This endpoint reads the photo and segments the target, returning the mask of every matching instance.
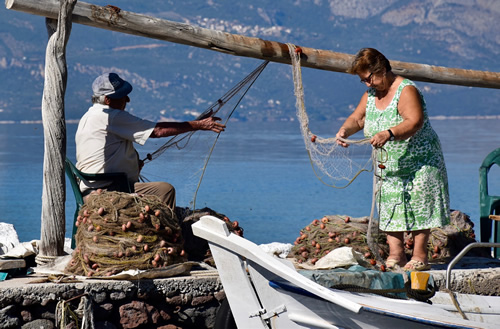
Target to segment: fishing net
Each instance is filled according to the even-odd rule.
[[[145,158],[141,160],[145,165],[156,159],[165,153],[168,158],[160,164],[145,167],[141,175],[141,180],[146,181],[150,180],[145,176],[155,177],[155,173],[169,176],[160,178],[167,181],[176,187],[177,194],[181,196],[190,195],[190,201],[191,209],[196,209],[196,201],[198,192],[208,164],[220,135],[209,131],[193,131],[184,134],[173,136],[160,146],[154,151],[148,152]],[[235,85],[202,113],[197,116],[195,120],[201,120],[211,116],[220,118],[223,124],[227,124],[237,109],[242,107],[241,102],[253,84],[265,68],[269,62],[265,61],[249,74]]]
[[[164,204],[155,196],[146,196],[140,197],[130,194],[118,192],[102,192],[89,195],[88,199],[81,209],[76,224],[78,228],[75,238],[76,246],[71,260],[66,267],[66,271],[73,274],[90,276],[94,275],[109,276],[128,269],[134,269],[145,270],[187,261],[186,255],[183,249],[183,239],[181,229],[172,210]]]
[[[289,256],[299,264],[314,265],[319,259],[335,249],[347,246],[364,255],[364,261],[362,265],[377,268],[381,268],[387,258],[389,249],[384,234],[377,235],[375,242],[379,247],[376,256],[369,247],[368,238],[369,217],[354,218],[344,215],[333,215],[314,220],[300,231]],[[469,216],[462,212],[456,210],[451,212],[450,224],[440,228],[431,229],[429,241],[427,246],[429,262],[434,263],[447,263],[469,244],[475,242],[474,225]],[[411,259],[414,243],[412,233],[405,233],[404,242],[404,249],[408,259]],[[475,248],[470,251],[470,256],[488,257],[487,252],[484,248]]]
[[[315,220],[303,229],[292,250],[292,255],[298,263],[308,262],[313,265],[320,258],[332,250],[347,245],[362,253],[371,265],[383,264],[388,254],[388,248],[384,234],[380,234],[378,216],[376,212],[376,206],[383,177],[384,162],[388,159],[384,148],[373,148],[369,143],[369,139],[346,139],[335,137],[323,138],[312,132],[309,127],[309,120],[305,106],[301,67],[300,63],[302,50],[291,44],[287,44],[291,58],[297,115],[305,145],[314,171],[319,180],[329,186],[336,188],[344,188],[350,185],[362,171],[372,171],[377,168],[373,175],[373,187],[371,213],[369,217],[358,219],[351,218],[347,216],[326,216],[320,220]],[[432,228],[428,246],[429,260],[433,262],[446,262],[455,256],[468,244],[475,241],[475,236],[472,223],[467,215],[455,210],[451,215],[451,224],[441,228]],[[413,247],[413,238],[411,234],[405,234],[405,252],[410,259]],[[350,145],[346,149],[336,142],[340,140]],[[483,249],[476,253],[484,254]]]
[[[204,215],[211,215],[217,217],[226,222],[228,230],[243,237],[243,230],[236,221],[231,221],[223,214],[218,213],[208,208],[193,211],[187,208],[176,208],[175,213],[155,196],[141,196],[118,192],[99,191],[90,195],[80,210],[76,224],[78,228],[75,236],[76,246],[71,259],[65,270],[69,274],[92,276],[110,276],[126,270],[146,270],[166,267],[191,260],[206,260],[208,264],[213,264],[207,241],[193,236],[191,225]]]
[[[366,171],[372,171],[372,147],[369,143],[369,139],[346,139],[335,137],[325,138],[313,133],[310,129],[309,124],[309,119],[306,110],[304,98],[304,93],[300,60],[301,49],[291,44],[288,44],[290,54],[292,61],[292,67],[294,86],[294,91],[296,98],[296,114],[300,123],[301,132],[304,140],[305,146],[310,158],[313,170],[319,179],[326,185],[337,188],[344,188],[351,184],[360,173]],[[348,143],[350,146],[346,148],[341,146],[336,142],[339,140]]]
[[[453,210],[450,215],[450,224],[440,228],[433,228],[430,233],[428,248],[428,253],[429,261],[436,263],[448,263],[470,243],[476,242],[474,229],[474,224],[468,215],[458,210]],[[490,257],[486,248],[473,248],[467,256]],[[413,245],[413,239],[410,233],[405,236],[405,249],[409,255]]]
[[[369,218],[365,217],[356,218],[344,215],[332,215],[314,220],[300,231],[300,234],[295,241],[290,254],[299,264],[306,263],[313,265],[321,258],[333,250],[345,246],[353,248],[354,250],[363,254],[367,260],[375,265],[377,258],[386,258],[388,254],[388,246],[384,235],[377,235],[377,242],[381,247],[377,250],[379,256],[373,254],[367,242],[367,237]]]
[[[195,223],[203,216],[208,215],[216,217],[225,222],[229,232],[233,233],[239,236],[243,237],[244,229],[240,226],[238,221],[232,221],[225,215],[208,208],[199,209],[194,211],[188,208],[177,208],[176,211],[181,227],[184,240],[184,249],[187,253],[190,260],[197,261],[201,261],[214,267],[216,267],[215,261],[213,259],[207,240],[196,236],[192,233],[191,225]]]
[[[310,159],[313,170],[320,181],[328,186],[336,188],[344,188],[350,185],[360,173],[373,171],[374,162],[382,166],[384,155],[383,149],[374,149],[367,138],[363,139],[346,139],[338,137],[323,138],[311,132],[309,125],[309,119],[306,111],[300,61],[301,48],[287,43],[291,59],[294,85],[294,91],[296,98],[296,111],[306,149]],[[381,255],[384,251],[379,244],[378,218],[375,214],[375,203],[380,183],[380,177],[374,176],[372,204],[368,227],[365,231],[368,245],[377,260],[382,261]],[[338,144],[338,140],[347,143],[350,147],[344,147]]]

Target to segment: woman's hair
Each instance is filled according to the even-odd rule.
[[[373,48],[361,48],[355,56],[350,68],[348,69],[348,73],[353,74],[357,74],[368,71],[372,73],[377,73],[390,72],[392,69],[390,63],[384,55],[377,50]]]
[[[97,96],[93,95],[92,98],[92,103],[94,104],[98,104],[105,105],[105,100],[106,96],[105,95]]]

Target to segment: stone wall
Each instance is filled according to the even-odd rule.
[[[148,279],[132,281],[116,280],[87,280],[69,283],[32,283],[40,278],[27,277],[11,279],[0,283],[0,329],[20,328],[25,329],[56,328],[56,307],[59,301],[66,301],[70,310],[78,314],[86,306],[92,308],[92,312],[85,312],[91,316],[96,329],[147,328],[170,329],[194,329],[213,328],[217,309],[225,296],[220,280],[216,274],[197,277],[189,276],[164,279]],[[76,328],[75,324],[66,326],[66,328]]]

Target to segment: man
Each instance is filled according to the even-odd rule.
[[[133,145],[134,142],[143,145],[150,138],[167,137],[198,130],[208,130],[218,133],[223,132],[226,126],[218,122],[219,118],[209,116],[205,119],[186,122],[154,122],[136,117],[125,111],[126,104],[130,101],[128,94],[133,90],[132,85],[119,77],[116,73],[105,73],[95,79],[92,85],[93,93],[92,100],[93,106],[89,108],[80,121],[75,137],[76,147],[77,168],[81,171],[87,173],[101,173],[122,172],[126,173],[131,192],[142,194],[156,195],[173,210],[175,210],[175,190],[173,186],[165,182],[139,183],[139,176],[140,168],[138,154]],[[117,185],[109,181],[81,181],[80,187],[84,197],[97,189],[118,190]]]

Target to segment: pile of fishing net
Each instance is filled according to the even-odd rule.
[[[474,229],[474,224],[468,215],[457,210],[452,210],[450,216],[450,224],[440,228],[433,228],[430,233],[428,248],[428,252],[429,262],[434,263],[448,263],[470,243],[476,242]],[[488,250],[484,248],[474,248],[466,255],[470,256],[487,257],[492,257],[488,254]],[[413,247],[413,240],[411,235],[405,235],[405,250],[407,255],[411,255],[411,250]]]
[[[216,268],[215,262],[213,258],[207,241],[194,235],[191,228],[191,225],[198,221],[203,216],[208,215],[216,217],[225,222],[229,232],[233,233],[239,236],[243,237],[243,229],[236,220],[232,221],[225,215],[217,212],[209,208],[205,208],[194,210],[194,211],[188,208],[181,208],[177,207],[176,211],[181,227],[184,240],[184,249],[189,256],[189,260],[200,261]]]
[[[314,265],[319,259],[335,249],[347,246],[360,253],[366,262],[362,265],[368,264],[378,268],[383,269],[381,261],[387,258],[389,249],[386,240],[386,235],[381,231],[373,237],[378,250],[371,250],[367,242],[368,217],[354,218],[348,216],[333,215],[314,220],[300,231],[300,234],[295,241],[289,256],[298,264]],[[468,244],[475,242],[474,225],[469,216],[456,210],[451,212],[450,224],[443,227],[431,229],[428,246],[429,262],[438,263],[448,262],[454,257]],[[414,245],[412,234],[405,234],[404,248],[409,260],[411,256]],[[482,247],[470,250],[470,256],[488,257],[487,253]]]
[[[65,271],[72,274],[90,276],[110,276],[126,270],[150,270],[188,261],[188,251],[192,252],[194,256],[206,255],[209,249],[206,241],[194,239],[190,225],[205,214],[215,215],[223,220],[224,216],[216,213],[207,208],[200,211],[180,211],[181,218],[155,196],[140,196],[126,193],[101,191],[90,195],[80,210],[77,220],[76,247],[68,264]],[[242,235],[243,231],[236,222],[227,221],[228,228],[238,234]],[[185,240],[190,241],[190,246],[185,245]]]
[[[379,258],[374,255],[367,244],[368,217],[355,218],[343,215],[332,215],[314,220],[300,231],[300,234],[295,241],[290,254],[299,264],[306,263],[313,265],[321,258],[333,250],[342,247],[351,247],[353,250],[363,254],[367,260]],[[384,235],[379,235],[376,240],[381,249],[377,251],[381,257],[386,257],[388,253],[388,248]]]

